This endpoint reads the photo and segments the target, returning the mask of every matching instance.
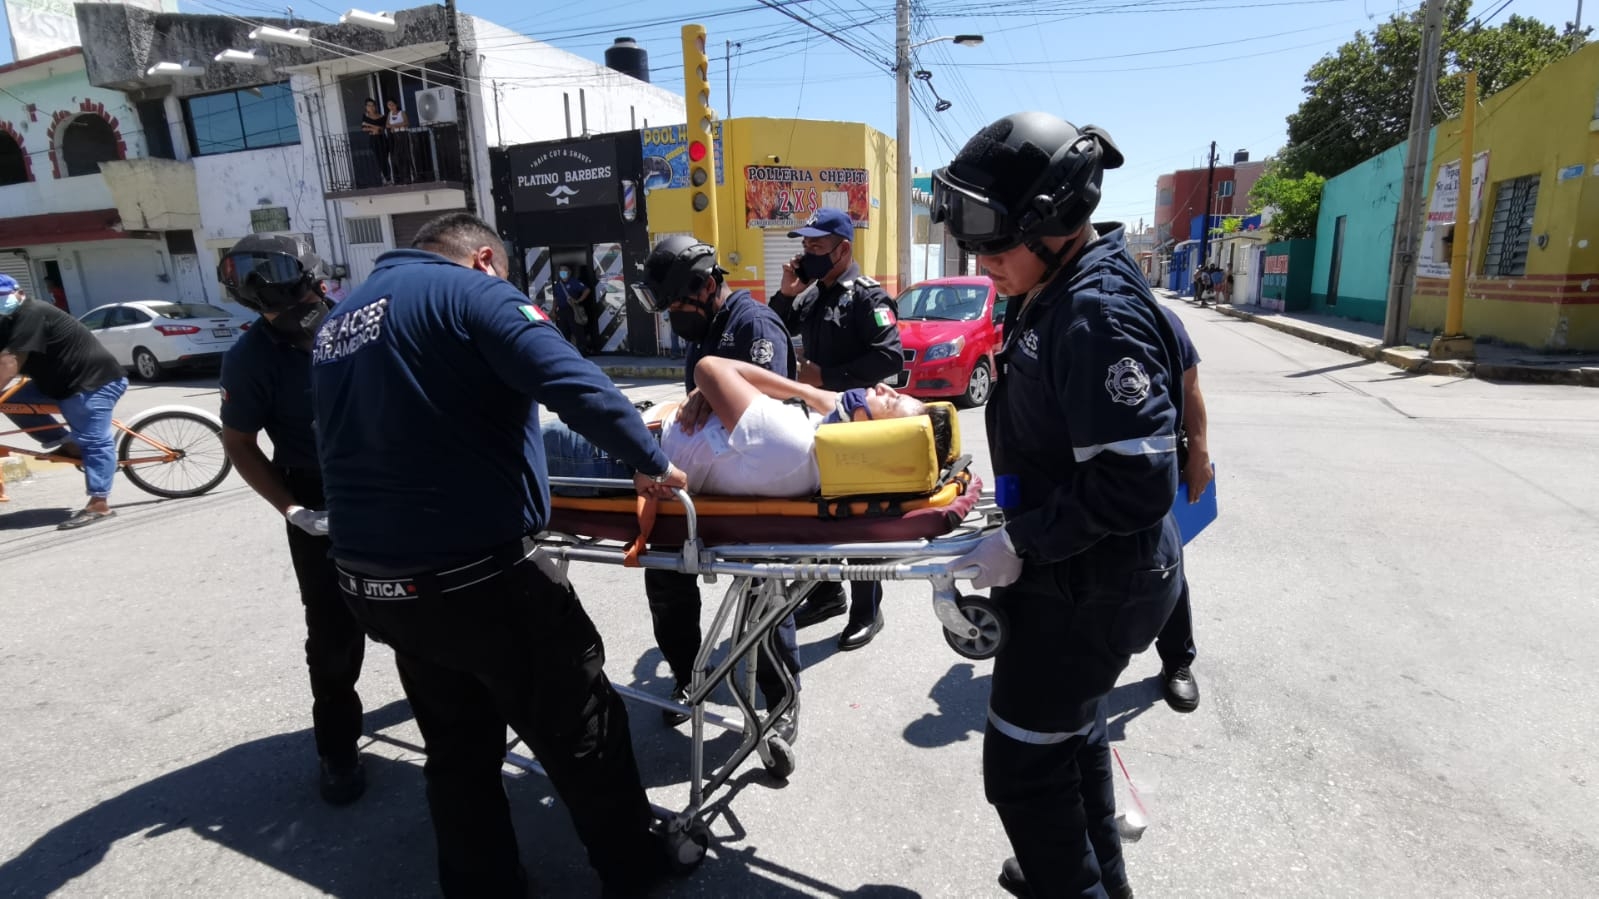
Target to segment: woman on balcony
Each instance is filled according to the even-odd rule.
[[[412,149],[410,136],[407,132],[410,126],[407,115],[395,99],[387,99],[386,129],[393,157],[393,166],[392,179],[394,183],[411,183],[416,180],[412,164]]]
[[[385,121],[379,110],[378,102],[372,98],[367,98],[361,123],[361,131],[368,135],[368,142],[377,166],[378,179],[381,184],[388,184],[392,180],[389,160],[390,146]],[[366,181],[358,175],[358,181]]]

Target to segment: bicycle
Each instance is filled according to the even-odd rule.
[[[113,428],[121,434],[117,444],[117,467],[136,487],[160,498],[183,498],[201,495],[217,487],[233,469],[221,441],[222,424],[216,417],[200,409],[178,405],[164,405],[140,412],[127,422],[113,419]],[[55,449],[45,450],[7,444],[3,440],[14,435],[52,430],[63,425],[56,424],[0,431],[0,457],[16,453],[44,461],[72,464],[81,471],[84,463],[81,457]],[[10,399],[29,379],[21,377],[9,387],[0,387],[0,413],[16,415],[59,415],[59,407],[53,404],[14,402]]]

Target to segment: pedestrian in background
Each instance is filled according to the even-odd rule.
[[[839,392],[893,380],[905,367],[893,300],[878,282],[863,275],[853,258],[854,225],[847,210],[820,209],[788,236],[803,238],[803,252],[784,265],[780,289],[770,304],[782,319],[791,334],[801,337],[804,355],[795,380]],[[875,580],[850,583],[851,601],[846,604],[841,583],[830,581],[818,584],[795,616],[800,628],[849,612],[849,619],[837,642],[839,650],[854,650],[866,646],[884,626],[881,583]]]

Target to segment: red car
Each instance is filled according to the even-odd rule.
[[[897,298],[898,322],[906,366],[893,386],[921,399],[952,398],[961,405],[980,406],[988,400],[996,370],[994,358],[1000,347],[1005,300],[998,296],[990,278],[979,276],[936,279],[915,284]]]

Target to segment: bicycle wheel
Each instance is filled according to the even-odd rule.
[[[140,423],[135,431],[123,432],[118,447],[119,466],[131,482],[141,490],[160,497],[177,498],[197,496],[212,490],[226,478],[233,467],[222,446],[220,427],[201,414],[175,410],[156,414]],[[160,453],[160,447],[168,447],[178,455],[171,461],[158,459],[130,464],[130,459]]]

